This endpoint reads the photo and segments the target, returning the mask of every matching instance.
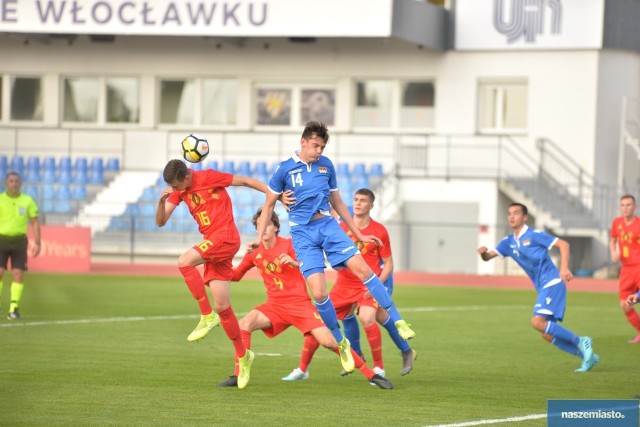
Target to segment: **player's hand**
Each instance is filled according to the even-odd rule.
[[[628,296],[625,302],[625,305],[627,309],[631,308],[633,305],[638,303],[638,300],[639,298],[637,294],[633,294]]]
[[[247,252],[249,253],[256,249],[260,246],[260,241],[256,241],[258,240],[251,242],[250,241],[247,245]]]
[[[620,255],[616,252],[612,252],[614,253],[611,253],[612,262],[615,263],[619,262],[620,260]]]
[[[288,212],[290,210],[290,206],[294,204],[296,200],[296,197],[293,197],[293,192],[292,190],[288,190],[284,192],[279,196],[279,200]]]
[[[568,282],[572,280],[573,279],[573,275],[571,271],[568,269],[561,269],[560,272],[560,276],[563,281]]]
[[[282,253],[279,257],[280,261],[284,264],[288,264],[296,267],[298,266],[297,262],[288,254],[286,253]]]
[[[487,252],[488,252],[488,248],[486,246],[482,246],[477,249],[476,252],[481,255]]]
[[[167,189],[164,189],[159,200],[160,203],[164,203],[173,191],[173,189],[169,188],[165,188]]]
[[[373,243],[377,246],[381,247],[383,244],[382,240],[376,236],[372,235],[362,235],[358,240],[364,243]]]

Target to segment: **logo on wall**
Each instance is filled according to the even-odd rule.
[[[562,23],[562,7],[561,0],[494,0],[494,7],[493,20],[494,28],[500,33],[506,36],[508,43],[513,43],[524,37],[525,43],[535,43],[537,35],[545,33],[545,23],[546,19],[550,19],[550,28],[551,34],[560,34]],[[506,3],[510,3],[510,7],[506,8]]]

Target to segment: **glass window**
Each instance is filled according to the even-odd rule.
[[[330,126],[334,125],[335,115],[335,91],[327,89],[305,89],[301,91],[301,112],[300,116],[301,120],[301,126],[312,120],[319,121],[324,123]]]
[[[234,125],[237,121],[237,81],[229,79],[204,79],[202,82],[202,124],[227,125]]]
[[[434,127],[435,124],[434,117],[435,91],[433,82],[406,82],[402,84],[402,102],[400,112],[400,127]]]
[[[163,80],[160,84],[160,123],[169,124],[193,124],[195,116],[195,80]]]
[[[394,85],[391,81],[377,80],[369,80],[371,81],[358,82],[356,87],[357,93],[357,98],[354,119],[355,126],[374,127],[391,127],[392,111],[393,89]]]
[[[479,132],[525,131],[527,127],[527,106],[528,88],[526,83],[510,83],[506,84],[494,83],[480,83],[478,93],[478,122]]]
[[[11,120],[42,121],[43,119],[42,81],[40,78],[14,77],[11,83]]]
[[[291,125],[291,113],[292,89],[266,88],[259,88],[257,91],[257,125],[283,125],[287,126]]]
[[[70,122],[97,122],[98,118],[99,82],[98,78],[76,77],[64,78],[64,101],[63,120]]]
[[[106,78],[106,121],[110,123],[139,123],[139,83],[137,78]]]

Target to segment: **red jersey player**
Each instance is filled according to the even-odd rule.
[[[635,215],[636,205],[634,196],[626,194],[620,198],[620,208],[621,216],[615,218],[611,226],[609,247],[612,260],[616,262],[621,261],[621,267],[619,281],[619,298],[621,307],[628,321],[637,330],[637,336],[629,341],[629,343],[640,343],[640,317],[635,309],[630,305],[626,303],[627,298],[640,290],[640,218]]]
[[[241,366],[241,372],[238,382],[238,388],[244,388],[249,381],[250,369],[254,354],[245,348],[240,335],[239,325],[230,301],[230,281],[233,274],[231,261],[240,248],[240,236],[234,221],[231,200],[225,188],[231,186],[247,186],[262,192],[266,192],[266,185],[252,178],[234,175],[213,170],[192,171],[180,159],[169,160],[163,171],[163,179],[171,187],[163,191],[156,210],[156,224],[160,227],[164,226],[179,203],[185,202],[191,214],[198,224],[198,229],[205,239],[180,255],[178,262],[178,267],[190,291],[200,306],[201,318],[195,329],[188,337],[188,341],[195,341],[203,338],[220,323],[233,344]],[[214,310],[211,306],[205,288],[206,283],[209,287],[214,300]],[[195,267],[204,263],[204,279]]]
[[[267,337],[272,338],[280,334],[290,326],[294,326],[305,335],[305,352],[312,354],[321,345],[340,355],[336,340],[321,319],[307,292],[305,281],[300,271],[291,240],[277,236],[280,226],[278,215],[273,212],[266,227],[261,244],[257,248],[246,253],[242,261],[233,271],[232,281],[239,281],[252,267],[257,267],[261,274],[267,293],[267,301],[256,307],[239,321],[243,341],[246,348],[250,348],[251,333],[256,330],[262,330]],[[374,373],[357,354],[352,352],[356,366],[369,381],[383,389],[390,389],[394,387],[390,381]],[[242,367],[236,364],[234,375],[219,384],[220,387],[237,386]],[[256,225],[261,213],[261,209],[253,216],[253,224]]]

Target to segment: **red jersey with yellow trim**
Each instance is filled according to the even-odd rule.
[[[239,237],[238,231],[234,220],[231,200],[225,188],[230,186],[234,175],[209,169],[201,171],[190,170],[192,175],[192,186],[182,191],[173,191],[167,200],[177,206],[181,200],[185,202],[191,214],[198,224],[198,230],[205,238],[216,232],[231,230]]]
[[[259,269],[267,292],[267,302],[278,304],[299,304],[300,302],[311,303],[304,278],[298,268],[280,261],[279,256],[285,253],[296,259],[291,239],[276,236],[276,243],[267,250],[262,243],[257,249],[245,254],[242,261],[234,270],[232,281],[238,281],[254,266]]]
[[[365,244],[361,242],[357,241],[355,237],[344,222],[339,223],[341,227],[356,244],[366,262],[378,277],[382,270],[380,264],[381,258],[387,258],[392,256],[390,241],[388,233],[385,227],[381,224],[371,219],[370,223],[364,228],[360,229],[361,233],[365,235],[373,235],[381,239],[383,246],[379,247],[375,243],[371,242]],[[338,271],[337,276],[337,281],[344,282],[349,284],[365,286],[361,281],[349,268],[345,268]]]
[[[640,266],[640,218],[635,216],[633,221],[627,225],[623,217],[616,217],[613,221],[610,234],[611,238],[616,238],[617,240],[621,262],[623,266]]]

